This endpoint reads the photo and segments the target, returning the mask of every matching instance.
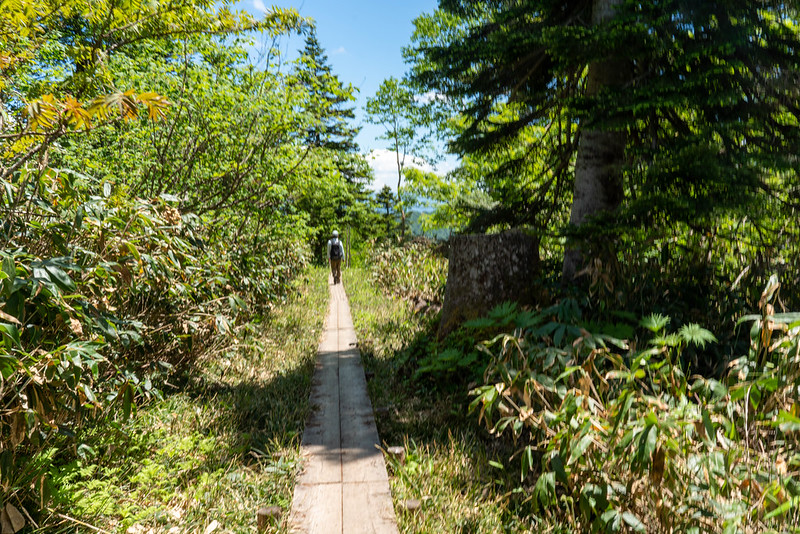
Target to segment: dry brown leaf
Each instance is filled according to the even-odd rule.
[[[9,503],[5,506],[5,511],[7,514],[14,533],[18,532],[20,530],[25,526],[26,522],[25,518],[22,514],[16,507]]]
[[[777,473],[782,476],[784,476],[787,474],[788,468],[786,460],[781,456],[779,456],[775,464]]]
[[[1,310],[0,311],[0,319],[13,323],[17,325],[21,325],[22,323],[16,318]]]
[[[15,532],[12,525],[8,514],[4,508],[0,513],[0,534],[15,534]]]
[[[665,451],[660,445],[653,454],[651,470],[650,471],[650,480],[655,485],[660,485],[661,481],[662,481],[665,468]]]
[[[8,514],[4,509],[0,513],[0,534],[14,534],[14,528],[11,524],[11,520],[8,516]]]
[[[588,397],[591,395],[591,387],[592,385],[591,380],[588,376],[584,374],[579,379],[579,385],[583,396]]]
[[[694,421],[695,432],[697,433],[698,438],[702,440],[706,438],[705,426],[701,420],[696,420],[698,421]]]
[[[13,415],[13,419],[11,427],[10,443],[15,447],[24,441],[26,427],[24,415],[18,412]]]
[[[662,499],[659,499],[656,505],[656,513],[662,528],[666,531],[671,531],[672,517],[672,512]]]

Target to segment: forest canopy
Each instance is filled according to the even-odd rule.
[[[613,235],[621,254],[628,247],[624,235],[645,233],[649,242],[688,231],[724,233],[732,240],[757,238],[759,248],[774,250],[785,247],[770,237],[794,231],[782,223],[793,218],[797,209],[798,95],[795,79],[798,71],[797,7],[787,2],[602,1],[519,1],[505,2],[441,1],[439,11],[418,18],[412,44],[407,51],[412,67],[412,79],[424,90],[441,93],[459,118],[450,147],[469,161],[494,159],[493,172],[472,179],[500,202],[490,221],[500,224],[528,224],[547,232],[583,236],[589,248],[599,235]],[[564,274],[570,279],[580,268],[581,259],[571,254],[577,244],[569,246]],[[546,223],[554,219],[564,221],[569,211],[569,222],[556,229]]]

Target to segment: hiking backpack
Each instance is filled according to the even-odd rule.
[[[341,241],[337,240],[332,242],[330,252],[330,259],[341,259],[343,255]]]

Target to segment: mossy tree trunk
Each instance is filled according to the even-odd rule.
[[[619,206],[623,198],[623,188],[621,171],[626,141],[625,133],[617,131],[611,131],[591,125],[581,131],[575,166],[575,177],[572,206],[570,216],[570,224],[579,227],[590,217],[604,211],[610,211]],[[588,71],[585,91],[587,97],[598,96],[603,92],[618,86],[626,79],[626,63],[616,58],[609,59],[591,64]],[[562,274],[563,283],[570,283],[579,271],[585,259],[579,246],[572,244],[566,249]],[[613,19],[617,6],[623,3],[623,0],[595,0],[593,4],[592,21],[594,25],[606,24]]]

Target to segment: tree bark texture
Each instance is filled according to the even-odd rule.
[[[500,234],[455,236],[450,239],[450,256],[444,302],[438,332],[439,339],[443,338],[464,321],[480,317],[497,305],[507,301],[529,304],[534,304],[540,292],[534,281],[539,272],[539,239],[520,231],[511,231]]]
[[[582,130],[576,158],[574,191],[569,224],[579,226],[588,218],[600,212],[611,210],[619,206],[623,198],[621,167],[623,160],[626,141],[624,132],[602,130],[590,127]],[[627,78],[625,62],[615,58],[610,58],[604,61],[594,63],[589,66],[586,87],[586,96],[597,95],[607,89],[623,84]],[[581,250],[577,245],[570,245],[565,252],[562,275],[564,283],[569,283],[574,279],[584,260]],[[594,0],[592,19],[593,25],[601,25],[613,19],[616,6],[622,4],[624,0]]]

